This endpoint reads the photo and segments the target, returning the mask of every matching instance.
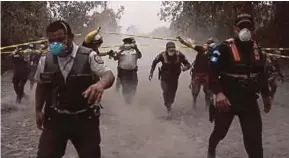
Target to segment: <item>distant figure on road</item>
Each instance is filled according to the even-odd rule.
[[[157,64],[162,61],[162,65],[159,71],[159,78],[161,81],[161,87],[163,91],[163,94],[164,104],[167,109],[167,110],[170,114],[172,107],[172,105],[174,102],[178,86],[178,81],[181,71],[185,71],[190,70],[191,66],[184,54],[177,50],[174,42],[167,42],[165,51],[160,53],[153,61],[151,67],[149,78],[150,81],[153,77],[153,73]]]

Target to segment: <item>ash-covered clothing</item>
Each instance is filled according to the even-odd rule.
[[[178,82],[179,76],[181,72],[181,69],[182,63],[185,67],[190,68],[191,66],[189,62],[186,58],[181,52],[177,51],[174,56],[169,56],[167,52],[163,52],[161,53],[153,60],[151,68],[151,74],[155,69],[156,65],[160,62],[162,62],[162,64],[161,68],[159,72],[159,76],[161,80],[161,87],[163,91],[164,106],[165,105],[169,110],[174,102],[178,86]]]
[[[191,67],[191,65],[187,59],[184,54],[178,51],[173,56],[169,56],[167,52],[166,51],[161,53],[153,60],[151,67],[151,71],[154,71],[157,64],[160,62],[162,63],[160,77],[161,75],[161,79],[175,78],[179,78],[179,76],[181,72],[181,68],[182,64],[187,67]]]
[[[202,46],[198,46],[198,45],[194,47],[194,50],[197,51],[196,59],[195,59],[193,67],[194,67],[194,71],[197,73],[201,73],[208,74],[209,70],[209,58],[208,53]]]
[[[120,52],[116,54],[117,55],[113,58],[116,60],[118,60],[118,67],[125,70],[133,70],[137,69],[137,62],[142,56],[142,55],[139,49],[134,47],[132,44],[125,44],[120,47]]]
[[[120,52],[119,52],[113,56],[114,60],[118,60],[118,68],[117,66],[118,74],[118,78],[120,85],[116,85],[119,87],[122,86],[122,91],[124,99],[126,103],[131,104],[136,93],[137,89],[138,81],[138,77],[137,73],[138,69],[137,61],[142,57],[142,54],[138,48],[133,44],[125,44],[120,47]]]

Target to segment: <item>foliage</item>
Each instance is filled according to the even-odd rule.
[[[219,40],[223,40],[228,37],[233,35],[233,26],[236,15],[242,12],[250,13],[254,16],[256,24],[257,34],[256,38],[258,38],[263,43],[274,45],[272,42],[279,43],[279,46],[283,46],[285,41],[284,37],[288,36],[289,31],[285,29],[288,24],[289,16],[288,18],[289,2],[264,2],[260,1],[256,2],[246,2],[224,1],[215,2],[217,1],[189,1],[179,2],[167,1],[162,3],[162,7],[160,13],[160,20],[167,20],[171,21],[171,30],[175,31],[179,35],[189,36],[198,40],[204,40],[210,36],[218,37]],[[276,35],[277,26],[282,26],[282,31],[278,29],[278,34]],[[266,32],[271,32],[270,37]],[[262,38],[266,36],[266,39]],[[273,36],[273,40],[271,40]]]
[[[103,1],[47,1],[49,2],[41,1],[30,2],[10,1],[1,2],[1,46],[19,43],[27,42],[27,40],[36,40],[41,38],[45,36],[45,29],[48,24],[53,21],[57,19],[62,19],[68,22],[72,27],[74,33],[85,33],[94,29],[98,26],[102,26],[104,29],[116,31],[120,29],[117,24],[117,20],[121,18],[124,8],[125,7],[121,6],[116,13],[111,9],[107,7],[107,2]],[[102,9],[101,13],[96,11]]]

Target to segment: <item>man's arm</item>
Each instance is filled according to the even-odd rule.
[[[35,111],[36,113],[41,112],[42,112],[44,106],[45,100],[45,85],[41,83],[37,83],[35,94]]]
[[[39,61],[35,74],[34,78],[37,83],[35,95],[35,112],[37,113],[42,112],[44,106],[45,100],[45,85],[43,84],[40,76],[43,71],[44,71],[44,67],[45,61],[46,56],[42,56],[39,60]]]
[[[180,53],[180,58],[181,56],[180,60],[181,58],[181,63],[185,66],[187,70],[191,68],[191,65],[188,60],[183,53]]]
[[[142,54],[138,47],[135,45],[135,49],[137,53],[137,55],[139,59],[142,58]]]
[[[162,53],[160,53],[153,61],[151,67],[150,73],[153,74],[154,71],[156,66],[160,61],[161,63],[162,57]]]
[[[195,44],[191,43],[190,43],[186,41],[180,37],[177,37],[177,38],[180,42],[182,44],[190,48],[195,49]]]
[[[95,51],[91,52],[89,56],[90,60],[89,59],[91,69],[93,73],[97,76],[101,78],[99,82],[97,83],[102,85],[103,89],[107,89],[111,87],[113,85],[115,78],[110,68],[105,65],[103,60],[101,58]]]

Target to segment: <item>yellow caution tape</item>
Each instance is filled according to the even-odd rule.
[[[161,40],[166,40],[177,41],[179,40],[175,38],[171,38],[159,37],[152,36],[140,35],[127,34],[114,32],[101,32],[105,34],[110,34],[121,35],[130,36],[144,38],[156,39]]]
[[[136,37],[145,38],[161,40],[180,41],[178,39],[174,38],[170,38],[160,37],[152,36],[140,35],[128,34],[113,32],[107,32],[99,31],[106,34],[108,34],[123,35]],[[7,48],[11,48],[19,46],[29,45],[30,43],[35,44],[45,42],[47,42],[47,39],[43,39],[43,40],[34,41],[20,44],[12,45],[4,47],[0,47],[2,48],[0,50],[7,49]],[[285,50],[289,50],[289,48],[262,48],[262,50],[279,50],[283,51]],[[119,47],[119,45],[115,46],[105,46],[100,48],[108,48]],[[83,34],[79,33],[81,34],[75,34],[75,36],[80,36]],[[187,48],[185,45],[184,47],[180,47],[183,48]]]

